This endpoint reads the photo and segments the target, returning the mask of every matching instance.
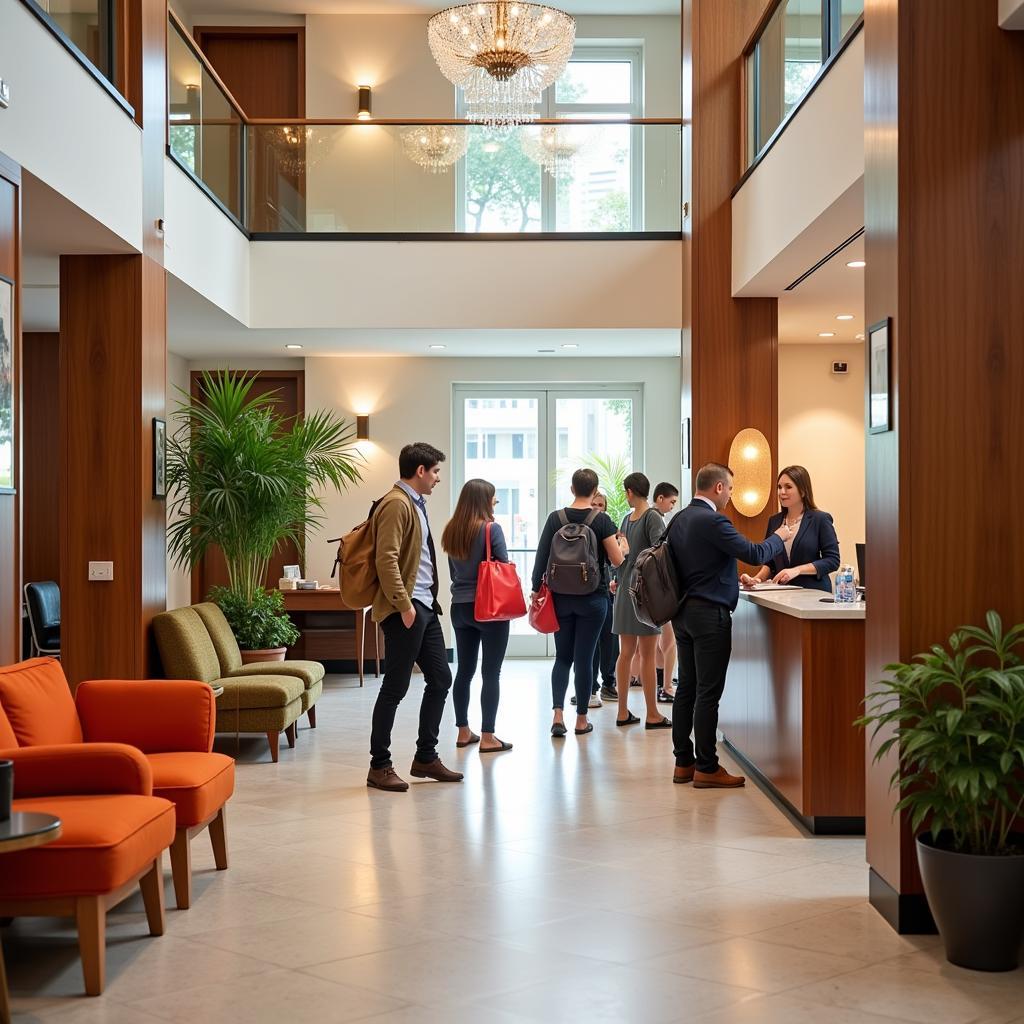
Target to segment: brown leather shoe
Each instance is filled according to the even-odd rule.
[[[406,792],[409,788],[409,784],[398,776],[393,766],[389,764],[385,767],[380,769],[369,769],[367,777],[367,787],[394,792]]]
[[[430,778],[440,782],[457,782],[462,781],[464,777],[463,773],[453,771],[445,767],[439,758],[429,763],[422,763],[414,760],[410,770],[411,775],[416,778]]]
[[[695,772],[695,769],[693,765],[684,767],[676,766],[673,773],[673,783],[678,784],[685,784],[693,781]]]
[[[714,773],[694,772],[693,781],[694,788],[736,788],[745,786],[745,777],[730,775],[724,768],[720,767]]]

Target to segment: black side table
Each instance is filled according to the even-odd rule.
[[[9,820],[0,822],[0,854],[18,851],[44,845],[59,838],[61,834],[61,820],[50,814],[13,812]],[[0,1024],[11,1024],[11,1014],[2,949],[0,946]]]

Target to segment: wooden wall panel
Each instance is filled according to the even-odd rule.
[[[59,333],[25,332],[22,346],[22,422],[23,426],[22,507],[22,554],[24,582],[53,580],[60,583],[60,524],[59,519],[60,465],[59,338]]]
[[[1024,406],[1019,399],[1024,363],[1019,327],[1024,320],[1024,291],[1019,283],[1024,249],[1024,35],[999,29],[996,0],[868,0],[865,16],[866,80],[866,312],[868,324],[892,316],[894,432],[868,437],[867,535],[873,565],[868,619],[866,675],[869,687],[889,661],[907,660],[965,622],[980,622],[988,608],[996,608],[1007,622],[1024,621],[1024,540],[1019,510],[1024,502]],[[869,860],[876,875],[901,898],[921,893],[912,839],[905,823],[889,821],[894,800],[885,783],[892,765],[871,767],[868,782]],[[891,920],[902,928],[903,899]]]

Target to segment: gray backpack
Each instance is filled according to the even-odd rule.
[[[594,592],[600,584],[601,577],[596,534],[590,527],[598,514],[598,510],[592,510],[583,523],[570,523],[564,509],[557,512],[561,525],[552,538],[546,580],[551,592],[569,595],[586,595]]]

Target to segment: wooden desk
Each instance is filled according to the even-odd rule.
[[[379,678],[382,641],[381,631],[373,624],[367,609],[355,609],[345,606],[338,588],[321,589],[314,591],[282,591],[285,608],[293,622],[302,634],[301,639],[287,652],[289,658],[326,662],[355,661],[361,687],[364,683],[365,659],[367,655],[366,633],[368,628],[372,631],[372,655],[375,665],[375,673]]]
[[[742,593],[733,623],[733,653],[720,711],[720,728],[730,749],[808,829],[817,834],[863,834],[865,811],[865,736],[852,722],[862,713],[861,703],[865,690],[865,605],[845,608],[819,602],[824,594],[809,589],[775,593]]]

